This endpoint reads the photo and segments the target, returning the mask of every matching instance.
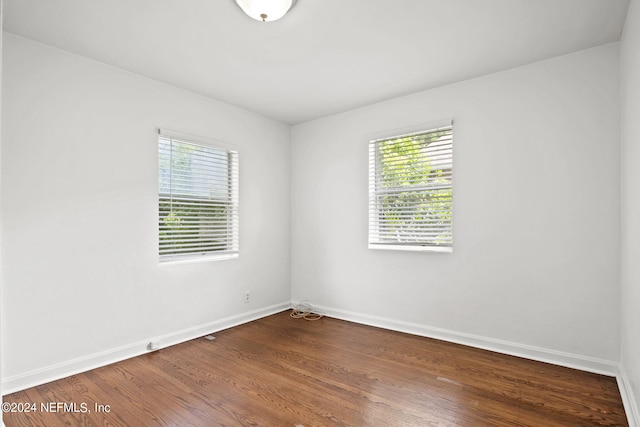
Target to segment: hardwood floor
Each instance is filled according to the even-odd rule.
[[[199,339],[6,396],[4,401],[19,405],[35,405],[35,413],[3,413],[6,427],[25,426],[306,426],[623,426],[627,425],[616,381],[612,378],[439,341],[370,327],[329,318],[313,321],[290,318],[287,311],[218,333],[214,341]],[[45,413],[46,408],[60,411]]]

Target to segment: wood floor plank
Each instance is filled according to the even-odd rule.
[[[287,311],[217,333],[214,341],[198,339],[74,376],[6,396],[5,402],[37,405],[38,412],[4,413],[6,427],[29,426],[137,426],[345,426],[626,426],[627,422],[615,379],[608,377],[449,343],[327,318],[311,322],[290,317]],[[38,409],[59,403],[70,405],[60,411],[48,412]],[[97,405],[108,406],[109,411],[96,411]],[[74,405],[82,410],[85,404],[89,411],[73,411]]]

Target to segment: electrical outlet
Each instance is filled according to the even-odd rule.
[[[249,303],[251,298],[250,291],[245,291],[244,297],[244,301],[245,303]]]

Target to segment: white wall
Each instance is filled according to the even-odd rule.
[[[38,370],[46,371],[40,376],[56,373],[56,364],[78,362],[60,370],[86,367],[87,363],[106,361],[124,348],[122,356],[137,350],[150,339],[282,304],[290,302],[290,186],[290,128],[284,124],[111,67],[11,35],[5,35],[3,82],[2,172],[3,218],[3,378],[15,387],[38,380]],[[157,254],[157,127],[163,127],[223,141],[238,148],[240,159],[240,256],[239,260],[159,266]],[[244,290],[252,291],[252,303],[243,303]]]
[[[640,362],[640,262],[640,190],[640,95],[640,4],[636,1],[631,1],[621,45],[622,80],[621,84],[622,104],[622,348],[621,355],[623,372],[631,399],[635,405],[633,409],[636,424],[640,425]]]
[[[394,324],[424,325],[427,331],[446,331],[457,337],[484,337],[496,344],[503,341],[535,347],[559,355],[570,354],[577,363],[595,361],[614,370],[619,356],[619,214],[619,44],[611,44],[484,77],[400,98],[296,126],[292,129],[292,300],[308,299],[333,313],[346,313],[347,318],[391,319]],[[367,143],[370,138],[384,132],[447,118],[454,118],[454,250],[452,254],[375,251],[367,249]]]
[[[351,313],[418,325],[464,337],[476,336],[589,360],[616,365],[619,358],[620,186],[618,44],[603,46],[462,83],[420,93],[296,126],[292,131],[286,125],[104,65],[7,34],[4,52],[1,192],[3,199],[3,377],[16,387],[105,355],[122,348],[129,352],[155,337],[274,307],[293,300],[309,299],[338,313]],[[455,118],[454,254],[384,252],[367,250],[367,141],[377,134],[446,118]],[[236,261],[158,266],[156,252],[156,127],[165,127],[221,140],[239,147],[241,166],[241,258]],[[637,353],[633,353],[626,328],[627,369],[637,385]],[[252,290],[252,304],[242,303],[244,290]]]

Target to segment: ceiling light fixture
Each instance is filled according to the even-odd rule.
[[[296,2],[296,0],[235,0],[236,2],[245,13],[253,19],[265,22],[275,21],[283,17],[293,6]]]

